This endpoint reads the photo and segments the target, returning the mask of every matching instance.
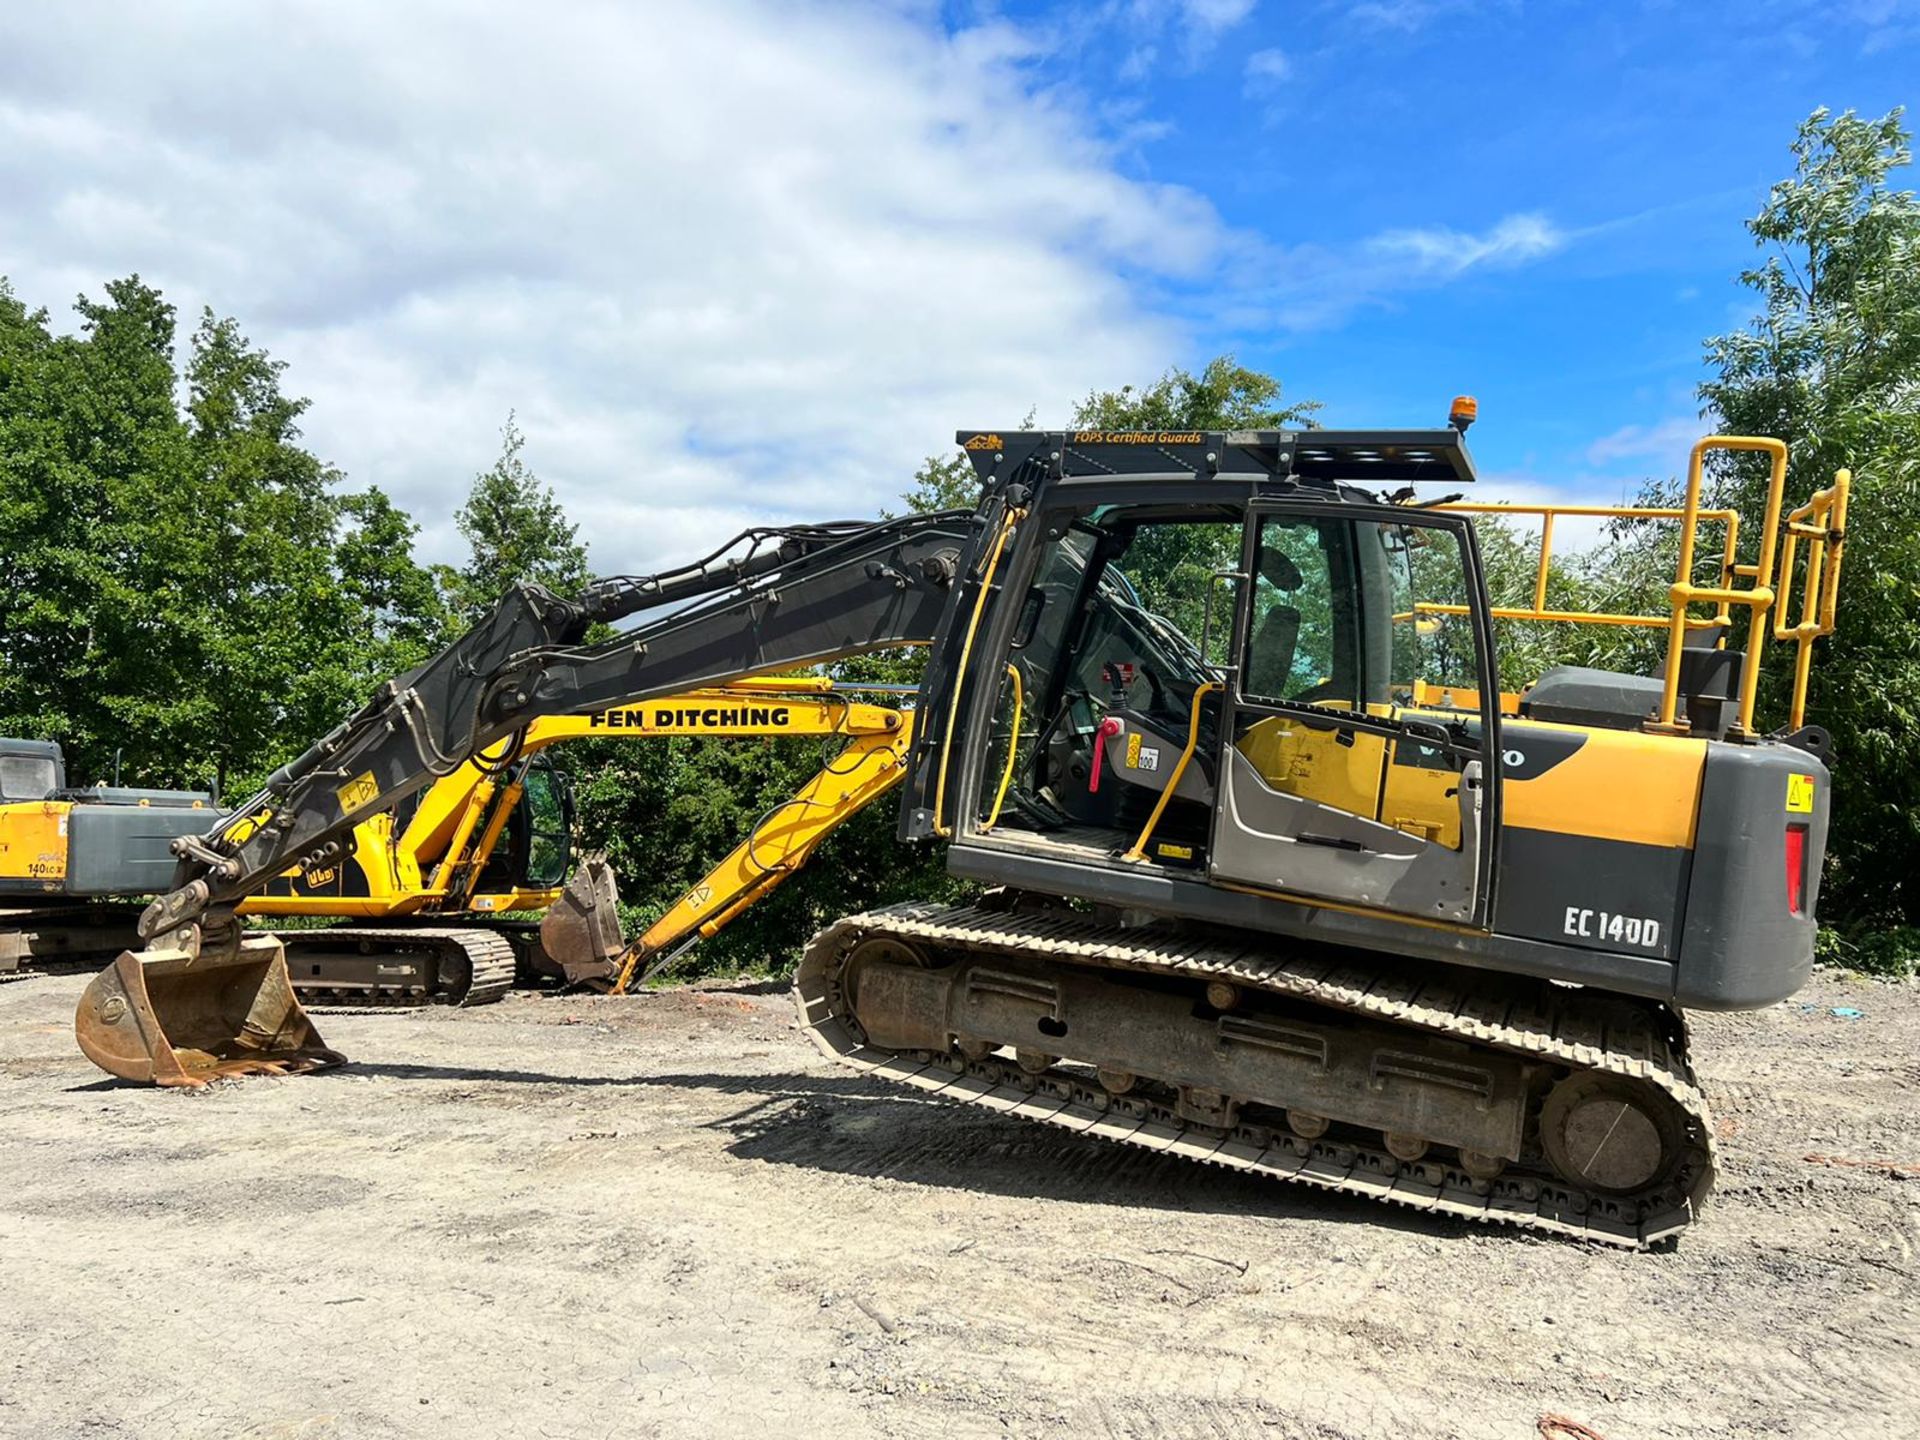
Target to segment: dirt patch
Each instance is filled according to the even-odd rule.
[[[897,1092],[826,1063],[794,1029],[785,996],[750,988],[583,1001],[516,997],[484,1011],[325,1016],[323,1033],[359,1063],[332,1075],[243,1082],[198,1095],[118,1088],[74,1050],[69,1019],[83,979],[61,975],[0,988],[0,1435],[330,1437],[974,1435],[1533,1437],[1543,1413],[1570,1415],[1607,1438],[1876,1434],[1920,1398],[1920,990],[1820,980],[1797,1001],[1752,1015],[1697,1017],[1696,1054],[1722,1139],[1723,1179],[1712,1209],[1672,1254],[1631,1255],[1448,1221],[1203,1167]]]

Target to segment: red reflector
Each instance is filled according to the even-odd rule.
[[[1796,915],[1804,913],[1806,826],[1793,825],[1786,828],[1785,841],[1786,890],[1790,912]]]

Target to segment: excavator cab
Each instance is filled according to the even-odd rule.
[[[944,764],[958,803],[951,816],[957,869],[992,869],[1003,883],[1031,885],[1054,864],[1072,864],[1076,888],[1111,902],[1180,880],[1187,894],[1282,893],[1485,929],[1497,840],[1499,723],[1485,595],[1470,523],[1460,516],[1379,501],[1347,485],[1254,475],[1131,476],[1110,470],[1047,484],[1005,561],[1004,594],[1020,598],[982,626],[980,674],[1002,674],[997,695],[974,686],[975,724],[960,721]],[[1410,459],[1439,477],[1469,479],[1464,450],[1430,443]],[[1417,709],[1403,702],[1417,684],[1444,688],[1444,701]]]

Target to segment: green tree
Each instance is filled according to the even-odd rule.
[[[1229,353],[1208,361],[1197,375],[1177,366],[1144,387],[1125,385],[1116,390],[1091,392],[1076,408],[1070,423],[1075,429],[1206,430],[1294,428],[1312,424],[1312,416],[1322,407],[1318,401],[1284,402],[1282,383],[1273,376],[1241,366]]]
[[[523,459],[526,440],[511,412],[502,429],[502,450],[492,466],[476,476],[467,499],[455,515],[456,524],[471,548],[467,564],[457,571],[442,571],[442,583],[454,615],[466,625],[480,618],[511,585],[529,580],[562,595],[576,594],[592,577],[585,546],[551,487],[541,480]]]
[[[1856,474],[1837,626],[1814,667],[1809,716],[1832,731],[1835,745],[1833,827],[1823,912],[1852,928],[1920,924],[1920,655],[1920,532],[1912,525],[1920,497],[1920,202],[1889,179],[1912,158],[1900,109],[1874,120],[1821,109],[1801,126],[1793,146],[1794,174],[1775,185],[1748,228],[1766,258],[1740,278],[1759,297],[1760,311],[1748,325],[1706,342],[1712,376],[1700,394],[1731,432],[1777,436],[1790,444],[1789,500],[1827,485],[1841,466]],[[1751,468],[1728,465],[1719,471],[1720,495],[1741,509],[1745,526],[1760,520],[1765,480]],[[1789,647],[1769,646],[1770,714],[1781,712]]]
[[[438,631],[427,574],[411,562],[412,525],[379,493],[338,494],[339,475],[300,445],[297,421],[306,403],[282,393],[283,365],[250,344],[234,322],[203,314],[180,375],[174,364],[176,313],[157,290],[132,277],[107,284],[104,299],[79,298],[80,333],[54,337],[44,311],[29,312],[0,285],[0,546],[17,581],[0,594],[0,731],[61,740],[77,779],[103,777],[123,749],[129,781],[161,785],[249,780],[290,756],[360,703],[375,680],[415,662]]]
[[[1209,360],[1197,374],[1175,366],[1149,385],[1091,392],[1073,411],[1070,428],[1113,430],[1215,430],[1296,428],[1308,425],[1321,404],[1315,401],[1284,403],[1282,383],[1274,377],[1239,365],[1231,354]],[[1212,575],[1238,568],[1240,528],[1237,524],[1161,526],[1141,531],[1122,566],[1139,588],[1148,608],[1167,617],[1198,643]]]

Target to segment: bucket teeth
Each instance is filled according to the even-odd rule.
[[[198,1086],[224,1076],[265,1073],[284,1074],[342,1064],[345,1058],[326,1046],[293,992],[281,944],[271,936],[243,936],[230,954],[162,949],[124,952],[87,986],[75,1015],[76,1037],[87,1057],[109,1074],[136,1083],[164,1086]]]

